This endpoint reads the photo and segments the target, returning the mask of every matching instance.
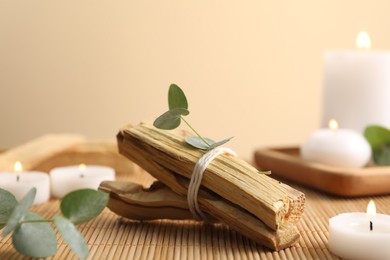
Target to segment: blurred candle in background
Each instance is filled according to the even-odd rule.
[[[325,127],[331,118],[337,118],[339,124],[346,128],[353,129],[362,133],[367,125],[374,124],[378,124],[390,128],[390,118],[389,114],[390,108],[390,52],[382,51],[373,51],[369,50],[371,46],[371,40],[369,36],[366,32],[360,32],[356,41],[357,50],[329,51],[325,53],[324,83],[323,98],[323,109],[322,126]]]
[[[50,180],[48,174],[43,172],[33,171],[23,171],[22,165],[19,161],[14,164],[14,173],[8,172],[0,173],[0,188],[8,191],[15,196],[16,200],[20,201],[28,192],[30,190],[34,187],[37,189],[36,195],[33,204],[39,204],[48,201],[50,197]]]
[[[101,182],[106,180],[111,181],[115,180],[115,170],[111,167],[95,165],[86,165],[82,164],[78,165],[53,168],[50,172],[51,184],[51,191],[53,196],[57,198],[63,198],[66,194],[79,189],[83,189],[87,188],[94,189],[98,189]]]
[[[348,129],[340,129],[336,120],[333,119],[329,121],[329,127],[317,130],[311,135],[301,147],[300,152],[303,159],[307,161],[315,162],[338,167],[349,168],[357,168],[364,167],[368,162],[371,157],[371,149],[369,144],[365,138],[359,133],[354,130]]]

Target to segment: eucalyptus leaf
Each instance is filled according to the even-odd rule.
[[[390,165],[390,143],[388,143],[382,145],[379,150],[374,150],[373,153],[373,158],[376,163],[376,164],[384,166],[386,165]]]
[[[373,158],[374,162],[379,165],[390,165],[390,130],[381,126],[373,125],[365,128],[364,135],[370,145],[372,150]]]
[[[80,224],[86,222],[99,215],[103,210],[108,203],[109,195],[103,192],[91,189],[83,189],[72,192],[68,194],[62,199],[60,207],[63,215],[70,220],[73,224]]]
[[[34,187],[27,193],[15,207],[11,214],[3,231],[3,235],[4,237],[17,228],[20,224],[20,223],[28,213],[28,210],[31,206],[32,205],[35,198],[36,192],[36,188]]]
[[[221,145],[229,141],[232,137],[216,142],[210,139],[202,137],[189,123],[183,116],[189,115],[187,99],[182,89],[175,84],[171,84],[168,93],[168,100],[169,110],[160,116],[154,121],[153,125],[157,128],[167,130],[171,130],[176,128],[180,125],[183,120],[191,129],[197,136],[187,137],[185,140],[188,144],[196,148],[204,150],[209,150]]]
[[[185,95],[182,89],[175,84],[171,84],[168,93],[168,100],[169,110],[176,109],[174,108],[179,108],[188,109],[188,103]]]
[[[204,150],[210,150],[215,148],[230,141],[233,137],[230,137],[218,142],[213,141],[213,140],[208,138],[204,138],[207,142],[206,144],[203,139],[198,136],[191,136],[185,138],[186,143],[196,148]]]
[[[56,226],[63,238],[76,255],[81,259],[86,259],[89,254],[89,250],[87,246],[87,244],[85,240],[74,224],[67,219],[61,216],[57,216],[54,218],[54,222]]]
[[[182,108],[175,108],[166,112],[160,116],[154,121],[153,125],[157,128],[167,130],[171,130],[176,128],[180,125],[181,121],[181,116],[183,115],[184,116],[189,114],[189,110]]]
[[[208,138],[203,138],[208,142],[206,143],[198,136],[190,136],[185,138],[185,142],[194,147],[203,150],[209,150],[210,146],[214,144],[216,142]]]
[[[384,127],[380,126],[373,125],[367,127],[364,132],[364,135],[367,140],[371,146],[372,150],[374,151],[378,151],[382,149],[382,145],[387,144],[385,143],[390,143],[390,130]]]
[[[2,229],[6,224],[8,220],[14,209],[18,203],[14,195],[11,193],[5,190],[0,188],[0,229]]]
[[[223,140],[216,142],[214,142],[214,143],[210,145],[209,150],[213,149],[214,148],[222,145],[230,141],[233,137],[228,137],[230,138],[227,138]]]
[[[15,248],[19,253],[32,257],[43,258],[54,255],[57,250],[57,243],[56,236],[51,226],[48,222],[41,222],[37,223],[35,222],[33,223],[23,223],[15,229],[12,237],[12,241]],[[36,214],[32,213],[28,213],[24,219],[25,221],[30,220],[43,220],[43,218]]]

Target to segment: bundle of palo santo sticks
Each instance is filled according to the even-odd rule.
[[[295,225],[302,215],[304,208],[305,197],[303,193],[266,175],[260,173],[248,163],[232,155],[222,154],[215,158],[208,166],[204,173],[197,199],[200,208],[209,221],[219,221],[259,243],[275,250],[279,250],[287,247],[298,241],[300,236]],[[171,131],[161,130],[148,123],[142,123],[136,126],[128,126],[121,129],[117,136],[119,152],[143,168],[158,180],[151,187],[145,188],[133,183],[113,182],[104,182],[100,185],[100,189],[110,193],[110,201],[108,207],[117,214],[129,218],[142,220],[168,218],[175,219],[185,219],[192,218],[186,199],[190,178],[195,165],[206,152],[191,147],[184,142],[184,132],[176,130]]]

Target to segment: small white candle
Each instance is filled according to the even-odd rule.
[[[93,189],[97,189],[102,181],[109,180],[115,180],[115,172],[112,168],[104,166],[90,165],[86,166],[82,164],[83,165],[77,166],[71,166],[54,168],[50,172],[52,195],[58,198],[62,198],[64,196],[68,193],[80,189],[89,188]]]
[[[375,204],[371,201],[367,209],[368,213],[357,212],[340,214],[334,217],[329,220],[329,250],[340,257],[347,259],[390,259],[390,215],[376,214],[375,209]],[[374,210],[370,213],[370,208]]]
[[[48,174],[42,172],[34,171],[27,171],[23,172],[21,163],[16,161],[15,166],[15,173],[0,173],[0,188],[8,191],[13,194],[18,201],[19,201],[26,195],[28,191],[34,187],[37,189],[36,196],[34,200],[33,204],[39,204],[48,201],[50,197],[50,180]]]
[[[357,38],[356,45],[361,50],[351,50],[329,51],[325,53],[324,79],[323,102],[323,110],[322,125],[325,126],[330,118],[337,118],[340,124],[347,128],[355,130],[362,133],[367,126],[373,124],[381,125],[390,128],[390,118],[388,114],[390,110],[390,52],[386,51],[376,51],[368,50],[371,46],[371,41],[367,33],[363,32]]]
[[[329,120],[329,129],[320,129],[313,133],[302,146],[300,151],[303,159],[308,161],[319,162],[328,165],[350,168],[357,168],[365,166],[371,158],[371,147],[365,138],[360,134],[355,131],[348,129],[339,129],[336,120]]]

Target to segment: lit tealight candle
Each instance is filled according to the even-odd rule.
[[[34,199],[34,204],[39,204],[48,201],[50,197],[50,180],[48,174],[42,172],[34,171],[24,171],[23,173],[23,168],[21,162],[16,162],[14,166],[15,173],[0,173],[0,188],[8,191],[13,194],[18,201],[22,199],[26,195],[28,191],[34,187],[37,189],[35,200]]]
[[[390,259],[390,247],[388,246],[390,243],[390,215],[376,214],[376,210],[374,202],[370,201],[367,208],[367,213],[357,212],[340,214],[334,217],[329,220],[329,247],[330,251],[342,258],[349,259]]]
[[[390,127],[390,118],[388,114],[390,110],[390,104],[389,100],[390,92],[390,51],[371,50],[371,39],[367,32],[362,31],[357,35],[356,44],[357,49],[351,50],[341,50],[327,51],[325,55],[324,74],[323,109],[322,125],[326,126],[329,118],[336,117],[340,124],[344,127],[355,130],[362,133],[367,126],[374,124]]]
[[[50,172],[52,195],[58,198],[61,198],[68,193],[80,189],[89,188],[93,189],[97,189],[102,181],[109,180],[115,180],[115,172],[112,168],[105,166],[87,165],[82,164],[78,166],[71,166],[54,168]]]
[[[333,119],[329,121],[329,129],[321,129],[313,133],[303,145],[301,148],[301,155],[304,160],[323,163],[324,164],[341,167],[356,168],[365,166],[371,158],[371,149],[369,144],[361,134],[349,129],[339,129],[337,121]]]

